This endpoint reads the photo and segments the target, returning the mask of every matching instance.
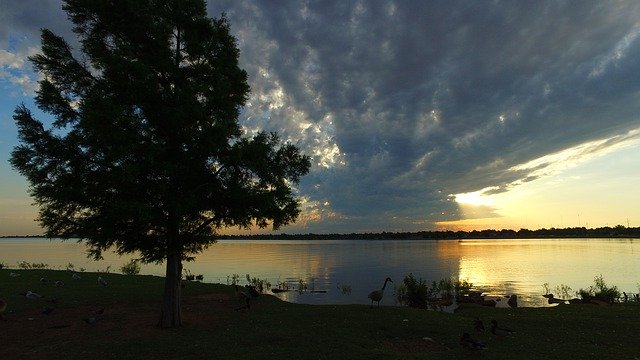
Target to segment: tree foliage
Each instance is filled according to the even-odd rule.
[[[103,251],[114,248],[120,254],[138,252],[145,263],[167,261],[167,279],[181,273],[181,261],[188,260],[214,242],[213,236],[218,229],[228,226],[271,226],[275,229],[294,221],[301,211],[292,187],[309,170],[310,162],[294,144],[280,141],[276,133],[260,133],[251,138],[244,136],[237,119],[250,91],[246,72],[238,67],[239,52],[227,18],[210,19],[203,0],[65,0],[63,7],[72,22],[81,47],[75,51],[64,39],[48,30],[42,30],[42,53],[30,58],[36,70],[44,76],[36,97],[37,106],[55,119],[49,129],[22,104],[16,108],[14,118],[18,127],[20,143],[12,152],[11,164],[30,181],[30,193],[39,207],[39,221],[50,237],[79,238],[87,242],[92,257],[100,258]]]

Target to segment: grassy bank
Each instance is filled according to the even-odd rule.
[[[286,303],[272,296],[262,296],[252,300],[250,310],[233,311],[240,304],[231,286],[190,282],[184,287],[183,328],[162,331],[155,326],[159,313],[163,279],[151,276],[128,276],[113,274],[81,273],[81,279],[73,280],[69,272],[50,270],[6,270],[0,270],[0,295],[9,305],[0,326],[1,335],[0,358],[52,358],[135,359],[182,358],[186,359],[289,358],[331,359],[336,358],[417,358],[440,359],[469,358],[512,359],[569,358],[629,359],[640,358],[638,339],[640,332],[640,307],[636,305],[565,305],[553,308],[528,308],[502,309],[473,306],[466,307],[454,314],[399,307],[384,306],[371,308],[365,305],[316,306]],[[477,317],[483,320],[488,329],[491,318],[516,331],[513,335],[501,337],[475,332],[472,321]],[[486,342],[488,349],[478,353],[463,349],[458,343],[462,332],[470,332],[474,338]],[[29,290],[38,292],[44,298],[28,299],[19,293]],[[82,319],[94,315],[99,321],[88,325]],[[96,284],[99,275],[109,283],[106,287]],[[53,280],[62,280],[66,284],[61,287],[54,286]],[[54,309],[49,315],[43,314],[45,308]],[[41,276],[49,279],[47,283],[40,283]],[[104,314],[93,315],[104,308]],[[11,272],[21,275],[12,277]]]

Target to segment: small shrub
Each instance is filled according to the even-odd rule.
[[[544,289],[544,293],[545,295],[549,294],[550,290],[549,285],[549,283],[545,283],[542,285]]]
[[[608,286],[605,282],[602,275],[594,277],[594,284],[587,289],[580,289],[577,293],[581,298],[587,300],[592,298],[596,298],[601,299],[608,302],[613,302],[621,296],[621,294],[617,287],[618,286]]]
[[[555,287],[555,291],[558,295],[560,299],[568,299],[572,296],[570,294],[572,290],[568,285],[561,284],[561,285]]]
[[[141,267],[138,259],[132,259],[127,263],[123,265],[122,265],[120,269],[123,274],[128,275],[137,275],[141,272]]]
[[[227,275],[227,285],[236,285],[238,284],[239,276],[238,274],[232,274],[231,276]]]
[[[18,263],[18,268],[23,269],[48,269],[50,265],[43,263],[30,263],[25,261],[21,261],[19,262]]]
[[[99,269],[95,272],[100,273],[110,273],[111,269],[111,265],[109,265],[104,269]]]
[[[195,280],[195,275],[190,272],[190,270],[184,268],[185,278],[187,281],[191,281]]]
[[[456,296],[468,295],[471,290],[472,286],[473,288],[473,283],[471,283],[466,279],[462,280],[457,280],[454,284],[454,285]]]
[[[267,290],[271,288],[271,283],[265,280],[257,278],[251,278],[249,274],[246,274],[246,279],[248,284],[252,285],[259,293],[263,293],[266,289]]]
[[[403,279],[403,287],[405,288],[400,287],[397,293],[399,302],[408,306],[413,307],[422,308],[426,307],[429,295],[429,290],[426,284],[426,281],[421,278],[417,280],[411,273]]]

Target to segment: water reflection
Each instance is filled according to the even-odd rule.
[[[245,274],[270,282],[274,287],[279,283],[286,283],[296,290],[301,279],[309,290],[327,291],[320,293],[290,291],[276,295],[287,301],[315,304],[368,304],[367,293],[379,289],[386,276],[391,277],[397,286],[409,272],[429,282],[451,277],[471,282],[475,287],[493,295],[517,294],[520,306],[547,306],[546,299],[541,296],[544,292],[543,284],[547,283],[552,292],[556,286],[569,285],[573,292],[592,285],[594,277],[601,274],[607,283],[629,293],[638,293],[640,262],[636,259],[640,249],[640,240],[564,239],[539,240],[389,241],[221,241],[197,256],[196,261],[183,264],[194,275],[203,274],[205,282],[229,283],[233,274],[238,274],[241,284],[246,283]],[[68,263],[93,271],[109,269],[115,272],[134,255],[121,257],[108,253],[102,261],[94,262],[86,258],[84,245],[69,241],[65,242],[36,239],[0,239],[0,261],[12,267],[19,261],[48,263],[51,267],[64,269]],[[147,264],[142,266],[142,273],[163,276],[164,265]],[[386,289],[382,305],[393,305],[393,286]],[[345,287],[350,287],[350,292],[341,291]]]

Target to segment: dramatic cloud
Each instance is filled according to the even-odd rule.
[[[640,3],[631,0],[614,2],[502,1],[435,1],[421,2],[399,1],[209,1],[209,13],[214,17],[226,12],[241,50],[241,64],[248,71],[252,93],[241,120],[247,135],[259,130],[276,131],[313,157],[314,168],[299,186],[305,212],[295,229],[305,232],[412,230],[432,228],[436,222],[465,218],[497,216],[489,204],[473,203],[474,197],[507,191],[522,183],[552,174],[562,166],[614,149],[627,138],[637,139],[640,109]],[[56,1],[4,2],[0,39],[0,79],[19,79],[23,50],[37,45],[37,28],[46,27],[67,36],[70,28]]]

